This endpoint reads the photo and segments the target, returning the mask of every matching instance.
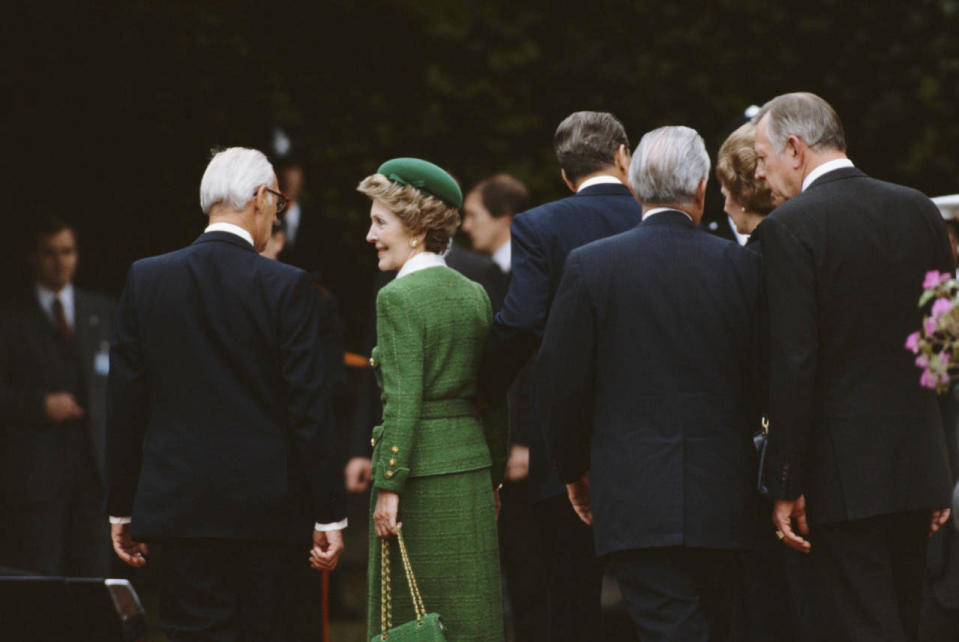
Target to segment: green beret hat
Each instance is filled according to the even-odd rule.
[[[439,199],[448,205],[457,209],[462,207],[463,196],[459,186],[453,178],[444,170],[438,166],[425,160],[414,158],[397,158],[384,162],[376,172],[383,175],[391,181],[398,184],[415,188]]]

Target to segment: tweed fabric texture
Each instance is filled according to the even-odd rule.
[[[503,630],[497,534],[492,494],[491,463],[499,477],[506,461],[505,423],[480,421],[473,416],[472,405],[477,392],[477,377],[492,317],[491,305],[483,288],[448,267],[438,266],[415,271],[386,285],[377,296],[377,346],[373,352],[373,366],[382,390],[383,423],[374,429],[372,513],[378,491],[386,490],[400,493],[399,514],[414,571],[428,612],[439,612],[447,626],[448,640],[503,640]],[[371,636],[380,630],[380,544],[373,531],[371,516],[368,626]],[[397,624],[415,617],[395,540],[393,544],[393,622]]]
[[[402,524],[411,565],[427,611],[442,616],[447,642],[470,641],[503,642],[504,635],[497,535],[491,481],[488,469],[467,472],[409,478],[400,501],[398,519]],[[369,536],[370,548],[368,583],[367,640],[381,631],[381,545],[371,521]],[[394,626],[416,619],[395,536],[390,542],[392,597],[392,620]],[[376,502],[377,490],[371,496],[371,511]]]
[[[376,488],[400,492],[409,477],[450,473],[494,467],[494,479],[499,477],[506,458],[506,430],[502,423],[482,422],[473,416],[472,407],[477,391],[477,376],[492,316],[490,303],[482,287],[447,267],[439,266],[413,272],[386,285],[377,296],[377,346],[373,351],[372,363],[382,390],[383,424],[374,428],[373,481]]]

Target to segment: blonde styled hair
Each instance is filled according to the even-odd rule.
[[[763,180],[755,180],[757,160],[755,149],[755,124],[747,122],[734,131],[723,143],[718,154],[716,166],[716,177],[733,199],[749,212],[765,216],[775,208],[771,192]]]
[[[397,216],[410,233],[416,235],[425,232],[425,246],[428,251],[439,253],[446,251],[450,239],[455,233],[460,223],[459,211],[435,197],[410,186],[405,186],[391,181],[383,174],[373,174],[365,178],[359,183],[357,190],[372,199],[381,201],[393,213]]]

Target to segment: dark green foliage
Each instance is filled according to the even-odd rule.
[[[82,280],[89,286],[117,292],[130,260],[183,245],[203,229],[197,194],[200,176],[212,146],[268,146],[274,124],[287,130],[307,171],[305,202],[328,218],[339,272],[326,278],[341,301],[351,348],[368,309],[375,259],[365,246],[368,204],[354,186],[385,159],[419,155],[451,171],[467,187],[492,172],[509,171],[528,183],[536,203],[565,194],[551,148],[552,131],[565,115],[579,109],[609,110],[623,120],[634,146],[644,131],[663,124],[686,124],[701,131],[712,155],[745,107],[793,89],[815,91],[831,102],[844,120],[851,158],[870,174],[937,194],[959,192],[959,4],[954,0],[881,3],[822,0],[794,3],[724,0],[708,3],[599,2],[579,5],[468,0],[440,0],[301,3],[141,2],[68,7],[32,3],[10,11],[14,27],[6,63],[15,68],[5,100],[12,102],[8,156],[16,163],[9,179],[25,191],[36,210],[53,210],[78,221],[83,241]],[[722,215],[718,188],[710,186],[709,219]]]

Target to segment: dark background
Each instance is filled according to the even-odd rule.
[[[8,238],[4,249],[3,296],[10,295],[27,280],[22,263],[27,225],[41,212],[55,212],[77,223],[81,245],[80,285],[117,295],[131,261],[186,245],[204,228],[197,188],[211,148],[240,145],[269,149],[274,126],[284,128],[307,172],[303,211],[326,218],[330,269],[323,278],[342,303],[349,349],[355,349],[369,304],[376,259],[364,242],[369,201],[355,192],[355,185],[388,157],[425,156],[449,170],[466,186],[495,171],[510,171],[530,185],[535,203],[565,194],[551,147],[552,132],[563,116],[580,109],[608,110],[623,120],[634,147],[644,131],[665,124],[686,124],[700,131],[713,155],[744,107],[787,91],[810,90],[829,100],[844,119],[851,158],[870,175],[917,187],[932,195],[959,191],[959,0],[921,0],[909,3],[814,0],[796,4],[753,1],[544,3],[455,0],[333,2],[149,2],[7,3],[3,21],[4,193]],[[722,217],[718,188],[712,185],[707,217]]]

